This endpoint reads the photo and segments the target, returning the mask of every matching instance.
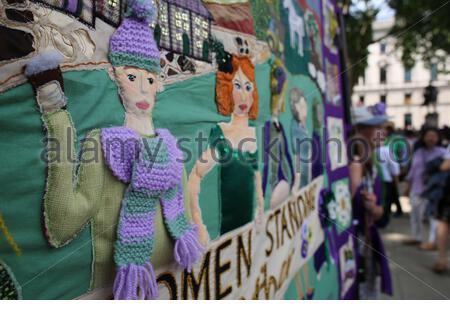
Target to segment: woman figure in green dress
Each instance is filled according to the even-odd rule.
[[[231,115],[231,121],[227,123],[220,123],[212,128],[209,140],[209,146],[193,168],[189,178],[190,203],[194,222],[200,226],[200,238],[204,244],[208,238],[208,233],[202,221],[199,203],[199,196],[201,180],[208,174],[213,167],[220,164],[220,235],[224,234],[242,226],[254,219],[256,210],[259,218],[263,211],[264,203],[261,182],[261,176],[258,170],[258,156],[256,134],[255,128],[249,126],[249,120],[256,120],[258,113],[258,95],[256,84],[254,66],[248,57],[232,55],[230,70],[222,70],[217,72],[216,97],[219,113],[227,116]]]

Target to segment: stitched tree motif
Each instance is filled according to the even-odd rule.
[[[6,240],[6,241],[17,256],[18,256],[22,255],[22,251],[21,249],[14,239],[11,233],[8,229],[1,213],[0,211],[0,234],[3,234]]]

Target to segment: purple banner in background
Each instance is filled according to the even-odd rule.
[[[324,110],[325,122],[325,128],[328,127],[328,117],[343,119],[343,130],[345,150],[342,152],[347,152],[346,148],[348,139],[348,131],[346,127],[350,124],[345,123],[344,95],[342,81],[342,74],[343,72],[340,60],[340,51],[338,38],[340,32],[344,32],[339,24],[338,14],[340,14],[339,9],[336,5],[336,0],[321,0],[321,13],[323,30],[322,35],[323,61],[326,83],[326,91],[324,95],[325,106]],[[356,242],[355,231],[352,223],[348,229],[338,233],[336,224],[329,228],[327,235],[329,236],[331,256],[335,259],[337,259],[338,275],[341,299],[357,299],[357,291],[356,274],[353,275],[355,280],[351,286],[343,290],[346,273],[341,270],[345,263],[344,261],[340,261],[340,252],[347,246],[352,245],[354,253],[356,253]],[[332,170],[331,165],[330,153],[326,149],[327,159],[326,171],[328,178],[328,189],[335,182],[349,177],[349,172],[348,165]],[[325,139],[329,139],[328,131],[326,128],[326,135]]]

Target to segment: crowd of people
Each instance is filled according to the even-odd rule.
[[[433,271],[440,274],[448,271],[447,249],[450,219],[450,148],[448,130],[442,130],[425,124],[419,133],[408,129],[398,133],[386,113],[386,106],[381,103],[373,106],[355,108],[353,114],[354,132],[352,138],[359,143],[352,143],[350,171],[354,215],[357,226],[356,230],[359,241],[358,249],[360,258],[358,264],[359,295],[361,299],[376,299],[379,291],[392,295],[392,282],[387,259],[379,232],[379,228],[385,228],[393,217],[403,216],[404,212],[400,199],[401,195],[409,197],[411,206],[410,218],[411,238],[405,241],[404,245],[414,245],[423,250],[439,250],[438,260],[429,265]]]
[[[438,250],[439,254],[438,260],[432,265],[432,270],[440,274],[448,271],[447,252],[448,232],[450,220],[450,147],[448,136],[445,130],[440,130],[436,127],[424,125],[416,137],[411,131],[407,135],[407,147],[404,152],[404,160],[396,163],[403,164],[403,168],[398,177],[406,186],[404,195],[409,197],[411,205],[410,219],[411,237],[404,244],[417,246],[423,250]],[[391,209],[389,203],[387,209]]]

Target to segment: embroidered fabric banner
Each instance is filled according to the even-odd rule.
[[[131,183],[118,180],[106,164],[99,132],[112,127],[125,127],[131,123],[125,101],[134,101],[141,114],[151,101],[153,127],[167,129],[178,140],[183,156],[183,180],[184,214],[189,220],[201,214],[199,226],[209,238],[206,251],[192,272],[177,269],[175,254],[176,240],[168,234],[163,208],[154,205],[154,249],[147,261],[154,267],[161,299],[346,299],[355,297],[356,261],[346,149],[345,93],[342,78],[339,11],[335,0],[153,0],[158,6],[158,15],[151,28],[139,36],[140,41],[151,39],[160,55],[151,58],[154,63],[160,62],[161,72],[144,79],[156,95],[155,102],[122,91],[124,82],[131,87],[141,80],[136,74],[124,73],[121,82],[117,78],[118,72],[109,62],[110,40],[123,21],[131,17],[124,13],[133,0],[76,0],[64,1],[34,0],[16,1],[0,0],[0,39],[7,49],[0,53],[0,215],[0,261],[4,262],[3,277],[9,279],[5,296],[12,298],[39,299],[112,298],[114,280],[118,270],[114,260],[115,244],[125,191]],[[50,78],[40,91],[23,71],[30,61],[50,49],[61,55],[60,73],[54,80],[55,68],[41,78]],[[61,161],[55,165],[49,164],[49,140],[59,142]],[[41,104],[46,96],[54,99],[54,108],[67,102],[67,106],[51,114],[43,114]],[[76,161],[92,155],[96,162],[92,166]],[[205,165],[202,160],[205,154],[214,159]],[[323,208],[323,194],[331,195]],[[246,120],[236,124],[236,114]],[[135,39],[127,34],[123,39]]]
[[[291,196],[279,206],[267,212],[262,221],[258,222],[252,222],[217,239],[210,245],[202,260],[191,272],[172,269],[162,269],[157,273],[160,295],[161,299],[282,299],[297,271],[311,259],[318,248],[324,242],[324,234],[320,224],[318,209],[319,194],[323,184],[323,177],[319,177],[306,187]]]

